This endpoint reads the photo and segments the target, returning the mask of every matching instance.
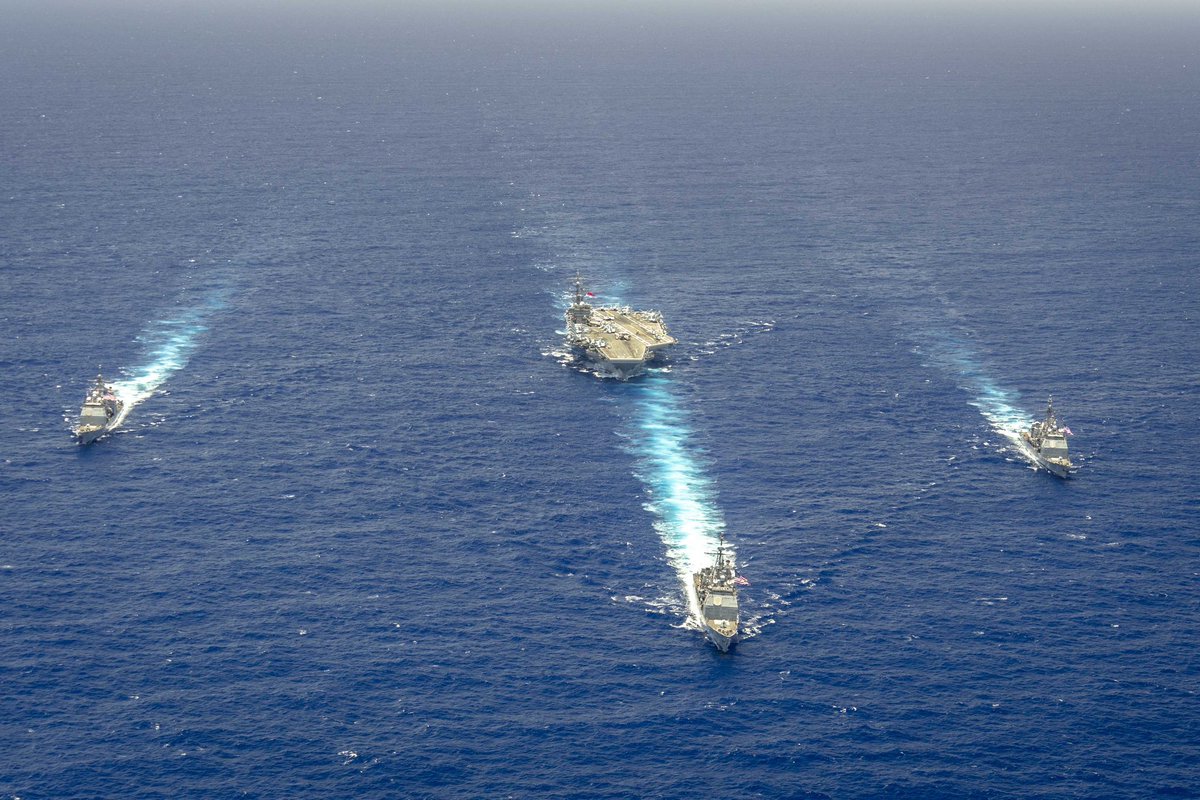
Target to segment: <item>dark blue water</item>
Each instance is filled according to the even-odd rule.
[[[0,34],[0,357],[7,397],[0,452],[0,796],[23,798],[1151,797],[1200,795],[1200,495],[1200,57],[1196,9],[987,14],[685,10],[576,12],[525,9],[99,10],[15,7]],[[577,269],[602,297],[660,309],[681,341],[664,367],[632,383],[603,382],[560,363],[562,298]],[[722,656],[689,623],[682,578],[723,531],[752,584],[743,594],[748,638]],[[1083,468],[1067,483],[1028,468],[1007,435],[1036,416],[1052,392]],[[119,432],[81,450],[69,426],[99,363],[135,406]]]

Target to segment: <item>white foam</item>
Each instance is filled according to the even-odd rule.
[[[173,374],[185,366],[198,343],[199,335],[207,330],[206,320],[214,312],[225,307],[224,291],[213,291],[208,294],[202,304],[177,315],[151,323],[139,338],[144,347],[145,359],[141,365],[123,371],[127,377],[113,382],[114,393],[125,403],[118,420],[119,425],[135,406],[151,396]]]
[[[1027,429],[1033,420],[1015,405],[1019,399],[1015,392],[1000,386],[986,373],[983,367],[963,345],[956,343],[948,343],[933,346],[929,355],[958,373],[963,389],[971,393],[972,399],[967,402],[979,410],[994,431],[1019,448],[1023,449],[1022,431]],[[991,446],[990,442],[985,442],[985,446]]]
[[[715,500],[715,490],[700,461],[694,454],[687,414],[671,389],[670,366],[650,369],[633,388],[637,412],[629,438],[632,448],[639,458],[637,477],[646,485],[650,499],[644,505],[655,517],[653,525],[665,547],[668,561],[676,571],[683,588],[689,613],[683,627],[698,627],[699,610],[692,579],[693,573],[712,563],[725,522]],[[618,280],[608,282],[593,303],[622,306],[627,283]],[[577,360],[570,351],[552,350],[549,354],[560,357],[560,362],[602,377],[614,377],[598,366]],[[558,308],[564,311],[571,303],[571,294],[559,291],[554,294]],[[756,323],[766,330],[773,329],[774,321]],[[729,548],[730,556],[736,560],[736,554]]]
[[[632,437],[633,448],[640,457],[638,476],[647,486],[651,498],[644,506],[655,516],[654,527],[665,546],[668,560],[675,569],[683,585],[693,617],[698,613],[691,575],[713,561],[725,523],[721,512],[715,501],[715,490],[700,461],[694,454],[687,414],[671,389],[670,381],[661,371],[652,371],[636,389],[637,416]]]

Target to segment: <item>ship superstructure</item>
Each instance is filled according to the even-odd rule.
[[[121,421],[124,404],[116,395],[112,386],[105,383],[102,375],[98,374],[96,380],[87,393],[80,414],[79,423],[75,430],[75,434],[81,444],[87,444],[114,429]]]
[[[700,621],[707,637],[720,651],[725,652],[737,641],[739,632],[738,576],[732,559],[727,553],[727,548],[722,535],[713,563],[692,575],[700,613]]]
[[[1062,478],[1067,478],[1076,469],[1069,457],[1067,438],[1071,433],[1069,428],[1059,423],[1054,410],[1052,396],[1048,401],[1045,420],[1031,424],[1029,429],[1021,433],[1022,440],[1037,465]]]
[[[575,278],[573,302],[565,314],[567,328],[566,343],[608,373],[623,379],[638,374],[647,362],[651,361],[659,351],[678,342],[668,332],[661,314],[656,311],[636,311],[626,307],[592,306],[587,300],[592,294],[584,289],[581,276]]]

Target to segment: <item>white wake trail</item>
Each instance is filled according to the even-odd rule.
[[[211,291],[201,304],[164,319],[150,323],[138,338],[143,347],[144,359],[140,365],[122,371],[126,377],[113,382],[114,391],[124,404],[119,422],[138,404],[148,398],[175,373],[185,366],[198,345],[201,334],[208,330],[207,320],[214,313],[226,307],[225,291]]]
[[[1026,413],[1016,407],[1017,393],[999,386],[989,377],[971,359],[961,359],[961,374],[967,381],[969,390],[973,392],[974,398],[968,402],[979,410],[995,431],[1018,446],[1022,444],[1021,431],[1027,429],[1032,421]]]
[[[693,583],[693,573],[713,563],[726,524],[716,501],[716,491],[692,442],[693,435],[687,412],[673,390],[668,370],[651,367],[646,374],[626,384],[636,410],[629,431],[629,449],[638,458],[634,474],[646,487],[649,498],[644,507],[654,516],[653,525],[665,547],[668,560],[677,573],[687,602],[689,625],[699,626],[700,613]],[[612,282],[605,286],[601,304],[623,306],[623,282]],[[571,354],[555,352],[566,357],[563,361],[603,377],[603,372],[574,362]],[[570,302],[570,295],[556,292],[557,305],[564,312]],[[736,554],[732,546],[726,543],[726,553],[736,564]]]
[[[691,574],[712,562],[725,526],[723,516],[715,501],[716,493],[711,481],[705,473],[703,463],[694,453],[687,414],[671,389],[670,379],[664,373],[652,371],[638,384],[632,387],[638,412],[633,425],[632,449],[639,458],[637,476],[649,490],[650,498],[644,507],[655,516],[654,527],[666,548],[667,557],[683,584],[692,618],[699,616]]]
[[[1018,447],[1023,447],[1021,432],[1027,429],[1033,421],[1028,414],[1017,406],[1019,396],[1015,391],[999,386],[986,369],[966,346],[957,340],[935,343],[924,350],[943,367],[956,374],[962,389],[971,395],[968,403],[977,408],[990,425],[992,429]]]

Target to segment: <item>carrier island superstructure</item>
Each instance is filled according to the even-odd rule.
[[[661,314],[656,311],[636,311],[626,307],[614,307],[592,306],[586,299],[592,295],[584,290],[581,276],[575,275],[573,302],[565,313],[567,329],[566,340],[568,345],[596,364],[602,374],[620,378],[628,378],[641,372],[647,362],[651,361],[659,351],[678,342],[668,332]]]

